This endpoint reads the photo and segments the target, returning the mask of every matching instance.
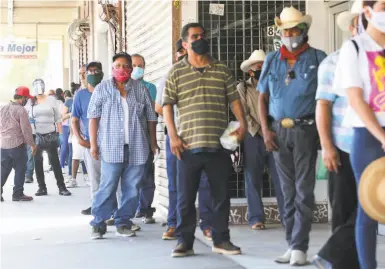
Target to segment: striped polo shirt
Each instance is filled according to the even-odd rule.
[[[168,76],[163,94],[163,106],[168,105],[176,105],[179,112],[179,124],[178,133],[181,138],[189,145],[189,149],[194,152],[200,152],[215,151],[222,148],[219,140],[227,126],[228,120],[228,104],[240,99],[239,93],[237,92],[232,74],[225,64],[213,59],[211,64],[204,68],[204,72],[200,72],[191,65],[186,58],[174,65],[170,71]]]

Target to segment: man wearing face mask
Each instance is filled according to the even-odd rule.
[[[24,188],[25,174],[27,167],[27,151],[26,146],[30,146],[32,150],[32,155],[35,155],[37,148],[35,144],[27,112],[24,107],[29,99],[34,97],[30,96],[29,88],[22,86],[16,89],[13,100],[8,104],[0,107],[0,137],[1,159],[1,202],[4,202],[2,195],[4,186],[13,168],[15,170],[14,181],[14,185],[12,199],[14,201],[31,201],[33,198],[24,194]]]
[[[246,191],[246,195],[248,203],[248,223],[252,230],[265,230],[265,222],[264,210],[261,195],[263,177],[266,165],[274,185],[275,193],[277,198],[280,215],[283,216],[283,197],[278,176],[276,171],[274,159],[272,153],[267,152],[263,137],[258,109],[258,104],[259,92],[255,90],[258,82],[265,59],[265,52],[262,50],[256,50],[251,54],[250,58],[242,63],[240,68],[244,72],[249,74],[250,78],[246,81],[239,83],[237,89],[240,95],[245,113],[248,126],[248,130],[244,142],[244,163]],[[284,219],[281,217],[281,221]]]
[[[210,187],[213,204],[212,227],[213,252],[230,255],[240,254],[241,250],[230,241],[229,225],[230,199],[228,193],[228,181],[230,177],[232,167],[230,155],[223,148],[220,142],[220,138],[227,126],[228,105],[230,105],[235,116],[240,123],[240,127],[233,134],[239,141],[243,140],[247,127],[240,98],[235,86],[232,74],[226,65],[212,58],[209,53],[209,42],[205,37],[205,29],[200,23],[189,23],[183,27],[181,35],[183,47],[187,50],[187,57],[173,66],[169,74],[163,94],[163,111],[170,141],[170,147],[173,154],[178,158],[177,165],[177,221],[176,234],[178,238],[178,244],[172,253],[172,257],[182,257],[194,255],[193,245],[196,222],[196,214],[195,203],[197,191],[201,180],[202,172],[206,172]],[[177,131],[174,118],[174,105],[178,106],[179,120],[179,126]]]
[[[279,51],[268,53],[257,88],[260,92],[259,101],[259,107],[263,137],[268,151],[273,151],[274,158],[284,197],[284,221],[286,232],[286,238],[289,249],[284,255],[277,258],[276,263],[289,263],[294,266],[306,264],[308,246],[313,214],[314,201],[315,173],[319,140],[315,120],[315,108],[316,104],[315,97],[317,86],[317,74],[318,66],[326,56],[324,52],[310,47],[308,43],[308,33],[312,18],[308,15],[304,15],[293,7],[286,7],[275,21],[276,26],[281,32],[282,47]]]
[[[87,113],[91,97],[96,87],[102,80],[104,76],[102,69],[102,63],[94,61],[87,64],[86,71],[88,85],[87,88],[79,90],[76,94],[73,101],[72,118],[72,129],[78,143],[83,150],[83,154],[91,186],[91,204],[94,199],[95,195],[99,188],[101,171],[101,164],[100,160],[96,160],[91,156],[90,147],[89,124],[89,120],[87,117]],[[91,215],[91,207],[81,211],[82,214],[87,215]]]
[[[99,84],[92,95],[88,110],[91,155],[96,160],[100,159],[102,164],[100,185],[92,204],[92,214],[95,218],[91,221],[92,231],[92,239],[101,239],[106,232],[106,221],[111,217],[111,213],[115,210],[113,219],[117,229],[116,235],[125,237],[136,236],[131,219],[135,216],[138,200],[138,188],[146,172],[146,165],[150,152],[154,154],[159,150],[156,138],[156,130],[157,118],[151,102],[151,98],[143,83],[131,79],[132,67],[132,60],[130,55],[124,52],[116,54],[113,58],[113,78],[104,81]],[[121,199],[116,211],[116,193],[120,181],[121,187]]]
[[[144,80],[144,76],[145,66],[146,65],[145,60],[143,56],[139,54],[134,54],[130,57],[132,57],[132,61],[133,69],[132,76],[131,74],[132,79],[141,81],[149,92],[151,98],[153,102],[155,102],[156,96],[156,87],[154,84]]]

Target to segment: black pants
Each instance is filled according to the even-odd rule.
[[[65,188],[64,177],[63,177],[59,159],[58,152],[56,146],[49,147],[41,149],[38,145],[38,149],[35,156],[35,171],[39,188],[46,189],[45,178],[44,174],[43,161],[43,154],[42,156],[43,150],[47,152],[50,163],[52,166],[53,170],[57,183],[58,188],[61,189]]]
[[[179,243],[185,243],[188,248],[192,248],[195,239],[194,235],[197,223],[195,201],[201,178],[202,170],[206,172],[211,192],[213,213],[212,218],[212,235],[214,246],[230,240],[229,229],[229,225],[230,199],[228,191],[229,180],[231,173],[231,160],[229,154],[224,152],[210,153],[200,153],[194,154],[189,151],[185,151],[182,155],[182,160],[177,160],[177,223],[176,232]]]
[[[319,252],[320,257],[332,263],[334,269],[343,269],[347,268],[352,269],[359,269],[358,259],[355,240],[355,223],[357,211],[357,189],[355,179],[349,158],[350,155],[338,149],[340,155],[341,165],[338,173],[330,172],[328,189],[330,201],[332,209],[332,229],[333,233],[326,243]]]
[[[14,180],[13,197],[19,197],[23,194],[25,178],[25,174],[27,166],[27,153],[25,144],[21,144],[21,145],[15,148],[9,149],[1,149],[1,193],[3,193],[3,188],[13,168],[15,171]]]

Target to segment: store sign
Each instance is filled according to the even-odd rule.
[[[0,41],[0,58],[5,59],[36,59],[37,57],[37,49],[36,42],[27,40],[25,41]]]
[[[209,14],[215,15],[224,16],[224,4],[210,4]]]

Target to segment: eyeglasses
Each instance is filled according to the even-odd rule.
[[[103,71],[97,69],[95,70],[89,70],[85,73],[88,75],[89,74],[98,74],[102,72]]]
[[[131,65],[127,64],[122,64],[116,63],[118,64],[113,64],[113,68],[116,69],[122,69],[122,68],[126,69],[130,69],[132,68]]]

